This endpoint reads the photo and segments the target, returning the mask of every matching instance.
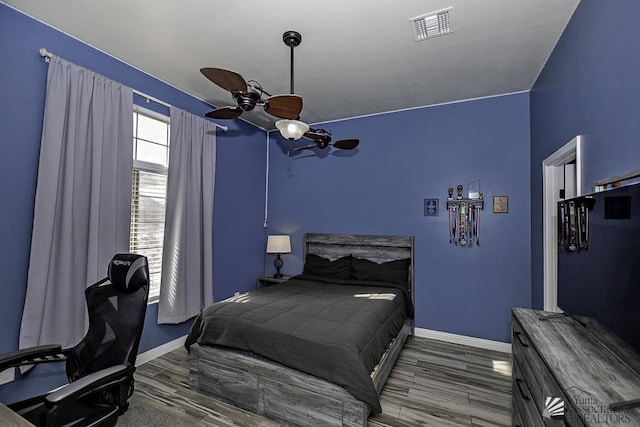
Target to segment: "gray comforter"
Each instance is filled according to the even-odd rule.
[[[311,374],[342,386],[355,397],[369,404],[374,412],[382,411],[370,374],[391,341],[401,329],[407,317],[413,315],[406,290],[397,285],[386,285],[376,282],[344,281],[313,276],[296,276],[288,281],[210,305],[196,318],[185,344],[188,350],[191,344],[228,346],[250,351],[292,368]]]

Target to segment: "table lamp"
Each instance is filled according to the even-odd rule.
[[[274,278],[281,278],[283,275],[279,272],[283,265],[283,261],[280,255],[287,253],[291,253],[290,235],[270,235],[268,236],[266,253],[271,254],[276,254],[274,261],[274,265],[276,268],[276,274],[274,274]]]

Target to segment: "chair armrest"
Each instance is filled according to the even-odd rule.
[[[126,380],[134,372],[134,368],[128,364],[121,364],[104,369],[82,377],[77,380],[62,387],[46,396],[45,401],[46,406],[50,407],[63,404],[67,401],[76,399],[81,396],[101,390],[118,384]]]
[[[59,345],[43,345],[19,350],[14,352],[6,353],[0,356],[0,371],[13,367],[38,363],[45,362],[66,360],[62,353],[62,347]],[[51,358],[46,360],[40,360],[45,358]]]

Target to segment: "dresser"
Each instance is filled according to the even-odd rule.
[[[640,355],[596,321],[589,318],[556,317],[545,320],[539,319],[552,313],[515,307],[512,311],[512,331],[513,425],[522,427],[557,426],[640,426],[640,407],[614,411],[608,407],[612,403],[640,399]]]

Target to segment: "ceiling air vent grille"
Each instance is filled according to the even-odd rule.
[[[452,7],[444,9],[419,16],[410,19],[413,33],[415,41],[420,41],[439,36],[448,34],[453,32],[451,24],[450,12]]]

